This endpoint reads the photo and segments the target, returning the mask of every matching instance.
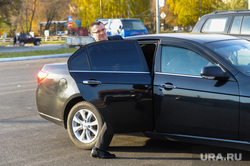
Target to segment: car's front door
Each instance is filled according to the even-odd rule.
[[[33,41],[31,40],[33,40],[31,35],[26,35],[27,40],[26,43],[32,43]]]
[[[130,132],[151,130],[153,126],[152,100],[151,77],[143,54],[137,41],[114,40],[112,41],[105,41],[92,43],[83,47],[70,57],[68,61],[68,66],[71,74],[77,84],[83,98],[85,100],[93,104],[101,113],[105,121],[107,120],[113,124],[113,127],[116,132]]]
[[[239,115],[239,105],[238,84],[231,74],[229,80],[225,81],[207,79],[200,77],[201,68],[210,65],[218,65],[199,48],[184,43],[174,42],[170,43],[166,42],[165,44],[162,44],[157,54],[158,67],[155,72],[154,85],[155,115],[156,127],[155,132],[176,134],[190,136],[194,136],[231,139],[238,139]]]

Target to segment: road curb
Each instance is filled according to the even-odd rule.
[[[4,62],[15,61],[30,60],[40,59],[55,58],[68,57],[72,55],[72,53],[67,53],[69,54],[58,54],[48,55],[36,56],[22,57],[10,58],[6,58],[0,59],[0,62]]]

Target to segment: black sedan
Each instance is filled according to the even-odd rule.
[[[103,122],[109,120],[112,124],[116,133],[142,132],[147,136],[156,138],[232,147],[250,150],[250,41],[230,36],[207,34],[162,34],[131,37],[122,40],[97,42],[83,46],[70,57],[67,64],[51,64],[45,65],[38,75],[38,84],[36,97],[38,112],[42,117],[67,129],[70,137],[77,146],[84,149],[89,149],[93,147],[99,134]]]

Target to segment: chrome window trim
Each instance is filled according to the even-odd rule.
[[[124,73],[131,74],[129,73],[134,74],[150,74],[150,72],[143,72],[129,71],[93,71],[79,70],[70,70],[70,72],[75,72],[90,73]]]
[[[167,73],[159,72],[155,72],[155,74],[166,75],[180,76],[185,77],[199,78],[203,78],[200,76],[195,76],[189,75],[179,74]]]

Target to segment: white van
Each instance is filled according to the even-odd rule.
[[[148,30],[147,29],[140,19],[99,19],[96,21],[100,21],[104,24],[107,31],[108,36],[113,35],[119,35],[123,37],[139,35],[144,35],[148,34]]]

